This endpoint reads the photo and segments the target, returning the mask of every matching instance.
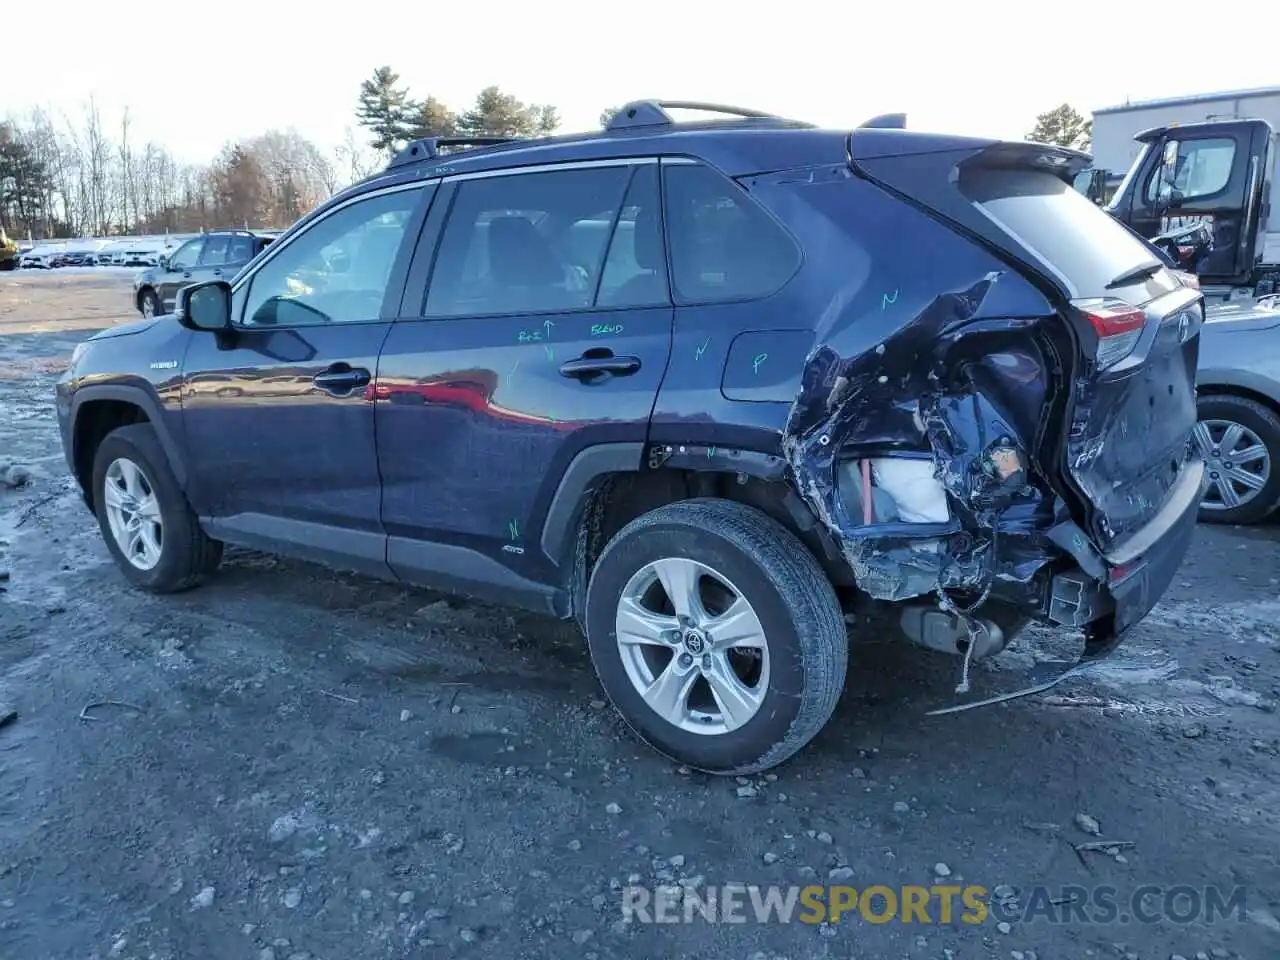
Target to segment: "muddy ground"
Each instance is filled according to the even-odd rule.
[[[480,957],[936,958],[1275,957],[1280,954],[1280,550],[1280,528],[1202,528],[1172,591],[1099,675],[1062,686],[1052,695],[941,719],[921,715],[949,698],[957,663],[874,642],[854,647],[848,690],[832,724],[805,752],[772,775],[739,782],[688,774],[640,746],[604,704],[580,640],[558,623],[237,550],[210,584],[186,595],[156,599],[126,588],[65,471],[53,417],[52,383],[76,342],[98,327],[131,317],[127,273],[0,274],[0,459],[30,468],[32,481],[0,498],[0,708],[18,712],[0,731],[0,958],[309,958]],[[729,884],[932,884],[945,871],[947,883],[1015,886],[1036,918],[969,924],[869,923],[853,914],[838,924],[622,924],[620,886],[674,884],[702,890]],[[1123,923],[1131,893],[1144,885],[1245,892],[1228,919]],[[1017,687],[1047,639],[1034,632],[974,676],[976,692]],[[1090,922],[1029,890],[1111,887],[1120,906],[1111,922]],[[1088,840],[1079,813],[1094,818],[1115,852],[1075,849]]]

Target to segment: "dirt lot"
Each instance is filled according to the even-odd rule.
[[[957,663],[869,641],[853,648],[849,689],[829,729],[777,775],[738,781],[689,775],[638,745],[603,702],[581,642],[561,624],[235,550],[214,582],[188,595],[156,599],[125,588],[66,472],[53,420],[52,383],[78,339],[108,323],[131,318],[127,274],[0,274],[0,459],[29,468],[32,482],[0,498],[0,718],[10,706],[18,718],[0,729],[0,958],[327,958],[471,957],[1054,958],[1275,957],[1280,954],[1280,595],[1280,528],[1201,530],[1174,589],[1103,670],[1042,697],[941,719],[921,715],[949,698]],[[952,923],[871,923],[852,913],[837,924],[622,924],[621,886],[679,884],[699,892],[731,883],[805,885],[830,879],[855,886],[947,883],[1019,889],[1017,905],[979,925]],[[1130,897],[1146,884],[1166,892],[1244,891],[1227,920],[1147,923],[1129,915]],[[1047,637],[1033,632],[975,675],[975,691],[1011,690],[1023,680]],[[1063,887],[1109,888],[1119,908],[1111,918],[1062,905]],[[1082,813],[1095,819],[1115,852],[1083,849]],[[1194,913],[1189,900],[1154,895],[1144,916]]]

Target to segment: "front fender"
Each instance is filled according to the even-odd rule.
[[[185,491],[187,483],[187,473],[180,446],[173,437],[159,396],[146,387],[125,383],[88,385],[77,389],[72,398],[69,420],[72,463],[78,462],[78,452],[75,447],[79,433],[77,426],[86,404],[98,401],[112,401],[129,403],[141,409],[155,431],[180,487]]]

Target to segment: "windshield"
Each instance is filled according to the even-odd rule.
[[[1138,155],[1132,163],[1109,202],[1103,207],[1108,214],[1115,214],[1117,209],[1116,205],[1127,193],[1146,157],[1152,148],[1152,144],[1148,143],[1143,145]]]

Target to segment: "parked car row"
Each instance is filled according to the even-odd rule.
[[[181,243],[199,235],[184,234],[142,237],[92,238],[38,242],[20,249],[18,267],[26,269],[50,269],[75,266],[151,267],[157,265],[162,257],[173,252]]]

